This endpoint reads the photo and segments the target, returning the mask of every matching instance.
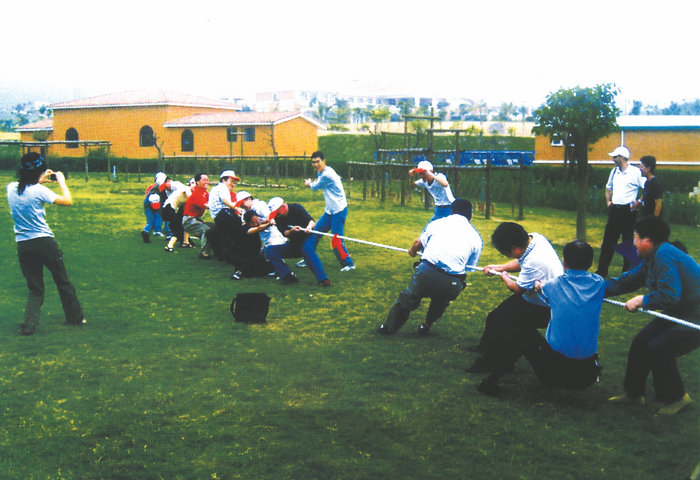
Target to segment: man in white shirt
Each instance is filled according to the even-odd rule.
[[[608,218],[605,229],[596,273],[603,277],[608,277],[608,269],[614,254],[614,249],[621,236],[623,242],[632,242],[636,217],[635,204],[637,200],[639,190],[644,188],[646,179],[639,168],[629,165],[630,151],[625,146],[621,146],[609,153],[616,165],[611,171],[606,187],[606,200],[608,211]],[[622,273],[630,269],[630,262],[624,257]]]
[[[224,250],[230,250],[240,238],[243,233],[242,220],[235,210],[236,196],[234,189],[236,184],[240,179],[233,170],[224,170],[220,176],[220,182],[209,191],[209,209],[211,217],[213,218],[218,230],[223,233],[222,237],[224,241],[221,247]]]
[[[423,298],[430,298],[430,303],[424,323],[420,327],[418,333],[427,336],[432,325],[440,318],[451,301],[455,300],[459,294],[466,286],[465,279],[469,267],[476,267],[481,253],[483,243],[480,235],[471,224],[472,206],[468,200],[456,199],[451,206],[451,215],[431,222],[409,249],[409,255],[414,258],[419,250],[423,250],[421,261],[416,268],[408,288],[401,293],[389,312],[385,321],[378,329],[378,333],[385,335],[392,335],[404,325],[412,311],[418,308]]]
[[[479,345],[469,349],[482,354],[467,371],[471,373],[479,373],[490,372],[501,375],[511,369],[516,361],[524,352],[514,348],[518,340],[534,329],[546,328],[549,322],[551,312],[547,303],[535,289],[537,281],[544,282],[562,275],[564,271],[563,266],[556,252],[547,239],[538,233],[528,234],[521,225],[513,222],[503,222],[492,233],[492,243],[499,252],[512,260],[503,264],[486,266],[483,270],[486,275],[499,274],[506,287],[513,294],[487,315],[484,332]],[[510,272],[520,272],[517,281],[510,277]]]
[[[418,175],[419,179],[414,182],[416,186],[425,188],[433,198],[435,207],[433,216],[428,223],[451,214],[451,205],[455,199],[446,176],[441,173],[434,173],[433,166],[429,161],[422,161],[418,163],[417,167],[409,171],[410,176]]]

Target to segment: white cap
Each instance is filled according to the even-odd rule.
[[[232,170],[226,170],[221,173],[220,178],[226,177],[230,177],[236,180],[236,181],[240,181],[240,178],[236,176],[234,171]]]
[[[619,146],[621,147],[617,147],[614,151],[609,153],[608,155],[612,157],[621,156],[627,159],[631,158],[630,157],[630,152],[628,148],[623,146]]]
[[[417,173],[418,172],[427,171],[433,171],[433,165],[428,161],[423,161],[419,162],[416,168]]]
[[[163,184],[167,178],[167,176],[165,173],[161,172],[157,172],[155,175],[155,183],[159,186]]]
[[[243,201],[247,199],[252,197],[252,195],[246,191],[241,191],[236,193],[236,205],[237,207],[241,205]]]
[[[282,206],[284,202],[282,198],[280,197],[273,197],[268,203],[267,205],[270,211],[270,212],[274,212]]]

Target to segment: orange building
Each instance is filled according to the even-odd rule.
[[[700,165],[700,116],[619,116],[618,121],[621,130],[600,140],[591,146],[589,153],[589,163],[594,164],[600,163],[611,164],[609,153],[622,144],[630,149],[632,162],[638,161],[644,155],[654,155],[660,165],[681,165],[696,166]],[[564,158],[564,148],[563,143],[552,142],[549,137],[538,135],[535,139],[535,163],[560,163]]]
[[[53,119],[26,125],[17,129],[26,149],[42,149],[45,155],[57,157],[83,157],[90,148],[107,147],[111,156],[136,159],[157,158],[159,147],[163,155],[186,155],[190,156],[221,155],[299,155],[308,154],[317,149],[317,130],[321,125],[300,114],[237,112],[238,108],[231,103],[167,91],[133,91],[82,99],[52,105]]]

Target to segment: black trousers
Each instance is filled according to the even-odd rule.
[[[63,253],[53,237],[42,237],[17,243],[18,255],[21,270],[26,280],[29,291],[25,312],[25,318],[22,328],[26,330],[35,330],[39,322],[40,316],[40,309],[43,303],[45,290],[43,272],[44,265],[48,268],[52,275],[58,291],[67,323],[79,324],[84,318],[82,308],[77,296],[75,288],[69,279],[63,261]]]
[[[657,400],[666,403],[678,401],[682,398],[685,392],[682,380],[675,359],[700,347],[700,331],[695,330],[691,331],[679,328],[673,323],[656,317],[643,329],[636,335],[629,350],[627,367],[624,382],[624,388],[627,393],[636,397],[645,394],[645,384],[650,372],[653,377],[653,384]]]
[[[184,239],[184,230],[182,224],[182,220],[184,207],[182,207],[176,212],[171,205],[166,205],[161,209],[160,213],[163,220],[169,222],[169,227],[171,231],[180,243],[183,243]]]
[[[552,349],[544,337],[535,331],[530,333],[530,337],[522,339],[528,344],[525,350],[525,357],[532,367],[539,380],[547,386],[571,389],[580,389],[588,387],[598,379],[601,371],[597,355],[583,359],[572,359]]]
[[[533,333],[537,333],[537,328],[546,328],[549,322],[551,312],[548,307],[533,304],[524,299],[521,294],[513,294],[501,303],[498,307],[488,314],[484,332],[481,338],[479,347],[483,355],[482,361],[490,366],[492,373],[499,375],[509,371],[530,345]]]
[[[623,242],[633,239],[635,221],[636,222],[636,212],[631,211],[629,205],[610,205],[608,213],[608,219],[605,227],[602,245],[597,268],[597,273],[603,276],[607,276],[609,267],[614,254],[614,249],[621,237]],[[623,272],[627,271],[630,267],[630,263],[627,259],[623,259]]]

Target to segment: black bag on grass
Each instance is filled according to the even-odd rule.
[[[238,293],[231,303],[230,309],[235,321],[245,323],[265,323],[269,309],[270,297],[264,293]]]

